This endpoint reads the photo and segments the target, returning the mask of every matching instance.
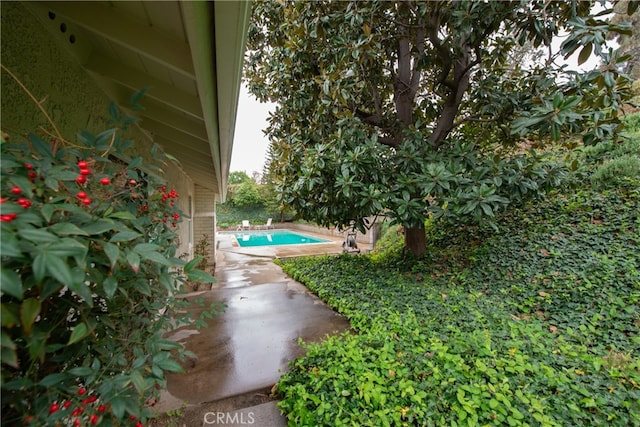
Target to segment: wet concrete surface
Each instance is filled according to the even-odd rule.
[[[211,290],[192,294],[188,298],[203,298],[206,307],[213,302],[226,304],[226,311],[208,321],[209,328],[181,327],[166,336],[181,343],[198,357],[184,363],[185,373],[168,375],[168,387],[156,409],[160,413],[180,409],[189,411],[192,423],[202,419],[202,414],[213,409],[237,410],[243,408],[243,398],[252,394],[261,398],[257,403],[262,403],[271,388],[288,368],[288,364],[304,352],[297,340],[318,341],[330,334],[349,329],[348,321],[332,310],[302,285],[288,277],[272,260],[276,257],[339,253],[341,249],[341,241],[337,239],[329,243],[275,247],[238,248],[230,237],[221,236],[218,250],[216,273],[217,282]],[[201,308],[190,308],[193,314],[198,315]],[[193,424],[178,422],[189,427]],[[222,406],[215,402],[226,402]]]

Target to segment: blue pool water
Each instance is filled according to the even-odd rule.
[[[286,230],[265,230],[263,231],[250,231],[234,232],[232,233],[236,238],[240,247],[261,246],[287,245],[298,244],[305,244],[329,242],[329,240],[320,239],[297,233]]]

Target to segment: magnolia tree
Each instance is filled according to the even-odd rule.
[[[346,225],[353,221],[364,231],[368,217],[382,213],[405,227],[405,247],[417,256],[426,251],[424,221],[429,216],[463,219],[490,220],[498,209],[559,182],[562,170],[525,149],[546,141],[561,141],[579,133],[588,144],[616,135],[619,108],[629,96],[629,79],[618,70],[625,59],[605,45],[611,32],[628,33],[628,24],[607,22],[605,9],[596,15],[593,2],[524,1],[520,2],[443,1],[361,2],[255,2],[245,72],[250,91],[261,100],[278,103],[266,131],[274,148],[270,166],[282,203],[293,208],[301,217],[326,225]],[[569,69],[563,60],[576,52],[579,64],[597,56],[601,66],[582,74]],[[543,56],[522,55],[523,48],[542,51]]]

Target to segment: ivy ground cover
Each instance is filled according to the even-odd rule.
[[[286,271],[351,320],[354,331],[307,346],[307,355],[295,361],[278,384],[282,409],[292,426],[464,425],[619,426],[640,425],[640,308],[640,181],[636,175],[611,174],[610,180],[601,178],[617,155],[637,158],[637,140],[620,153],[616,147],[587,151],[579,160],[585,166],[579,171],[577,185],[516,210],[502,218],[498,233],[475,226],[458,227],[430,224],[427,258],[410,262],[391,244],[386,252],[367,256],[315,257],[279,260]]]

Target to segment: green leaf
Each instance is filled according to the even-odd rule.
[[[114,396],[109,402],[113,414],[116,419],[120,419],[124,418],[125,412],[127,405],[128,399],[118,396]]]
[[[110,262],[110,265],[112,269],[116,266],[118,259],[120,255],[120,250],[117,245],[115,245],[111,243],[104,243],[103,245],[103,249],[108,258]]]
[[[123,231],[114,235],[110,240],[110,242],[127,242],[135,239],[141,236],[140,234],[132,231]]]
[[[145,254],[143,253],[158,251],[156,250],[161,249],[159,245],[147,243],[140,243],[135,245],[134,250],[136,252],[140,254],[141,255]]]
[[[79,366],[80,367],[75,367],[67,371],[69,375],[80,377],[85,377],[94,374],[94,370],[93,369],[89,367]]]
[[[76,239],[72,238],[62,238],[57,241],[49,245],[43,247],[46,252],[50,254],[58,257],[77,256],[81,257],[85,256],[88,250],[88,247],[80,241]]]
[[[94,222],[82,227],[83,230],[89,235],[94,235],[101,234],[116,228],[115,224],[111,221],[101,220],[97,220],[99,221]]]
[[[133,371],[132,373],[131,371],[130,377],[131,381],[136,389],[140,395],[143,395],[145,391],[146,387],[145,381],[141,374],[137,371]]]
[[[158,362],[157,364],[162,370],[171,372],[180,373],[184,371],[184,370],[181,365],[174,360],[172,359],[166,359],[168,360],[163,360]]]
[[[0,336],[1,338],[1,360],[3,364],[6,364],[15,368],[19,368],[19,362],[17,356],[16,349],[16,345],[8,334],[3,329]]]
[[[145,109],[139,104],[140,101],[151,88],[151,87],[147,86],[133,93],[129,99],[131,107],[131,108],[136,111]]]
[[[49,232],[44,229],[38,229],[28,228],[24,229],[18,230],[18,235],[24,239],[32,242],[38,244],[58,241],[59,237]]]
[[[33,133],[29,133],[29,139],[34,149],[35,153],[42,155],[50,159],[53,159],[53,153],[50,144],[44,141],[37,135]]]
[[[16,351],[9,348],[3,346],[0,350],[0,356],[3,364],[5,364],[14,368],[19,368],[19,363]]]
[[[19,275],[13,270],[2,268],[0,271],[0,291],[5,294],[11,295],[19,300],[21,300],[23,296],[23,292],[22,283]]]
[[[141,254],[141,258],[144,260],[151,261],[161,265],[170,266],[174,264],[169,260],[169,259],[157,252],[145,252]]]
[[[45,254],[39,254],[35,256],[35,257],[32,263],[32,271],[34,275],[35,280],[39,283],[43,280],[46,273],[46,258]]]
[[[89,335],[89,329],[86,323],[83,322],[76,325],[73,329],[70,337],[66,345],[70,345],[80,341]]]
[[[90,235],[84,230],[74,224],[65,222],[63,223],[58,223],[51,226],[49,228],[51,231],[59,235],[79,235],[86,236]]]
[[[18,239],[16,237],[13,233],[4,232],[0,234],[0,253],[3,256],[18,258],[22,256],[23,254],[19,247]]]
[[[68,264],[67,263],[65,258],[61,258],[48,252],[41,254],[42,260],[46,265],[46,269],[49,273],[52,276],[61,283],[67,286],[71,286],[74,281]]]
[[[142,157],[139,157],[139,156],[132,159],[131,160],[128,164],[129,169],[134,169],[139,167],[142,163]]]
[[[591,43],[587,43],[583,48],[580,53],[578,57],[578,65],[581,65],[587,61],[591,55],[593,48],[593,44]]]
[[[186,273],[189,280],[194,282],[203,283],[215,283],[216,279],[211,275],[201,270],[193,270],[192,272]]]
[[[126,256],[127,261],[135,273],[137,274],[139,270],[140,263],[140,259],[139,255],[133,252],[129,252]]]
[[[34,298],[29,298],[24,300],[20,308],[20,318],[22,327],[26,335],[30,335],[33,324],[35,320],[40,313],[41,307],[41,303],[38,299]]]
[[[202,257],[198,256],[200,257],[196,257],[188,262],[184,265],[183,269],[185,273],[189,273],[195,269],[198,264],[202,259]]]
[[[109,299],[113,297],[117,289],[118,285],[116,278],[112,276],[108,276],[103,282],[102,284],[106,295]]]
[[[39,383],[40,386],[48,388],[56,385],[60,384],[68,378],[68,374],[66,373],[53,373],[55,374],[50,374],[44,377]]]
[[[109,218],[125,220],[135,220],[136,216],[130,212],[126,211],[119,211],[108,215]]]

